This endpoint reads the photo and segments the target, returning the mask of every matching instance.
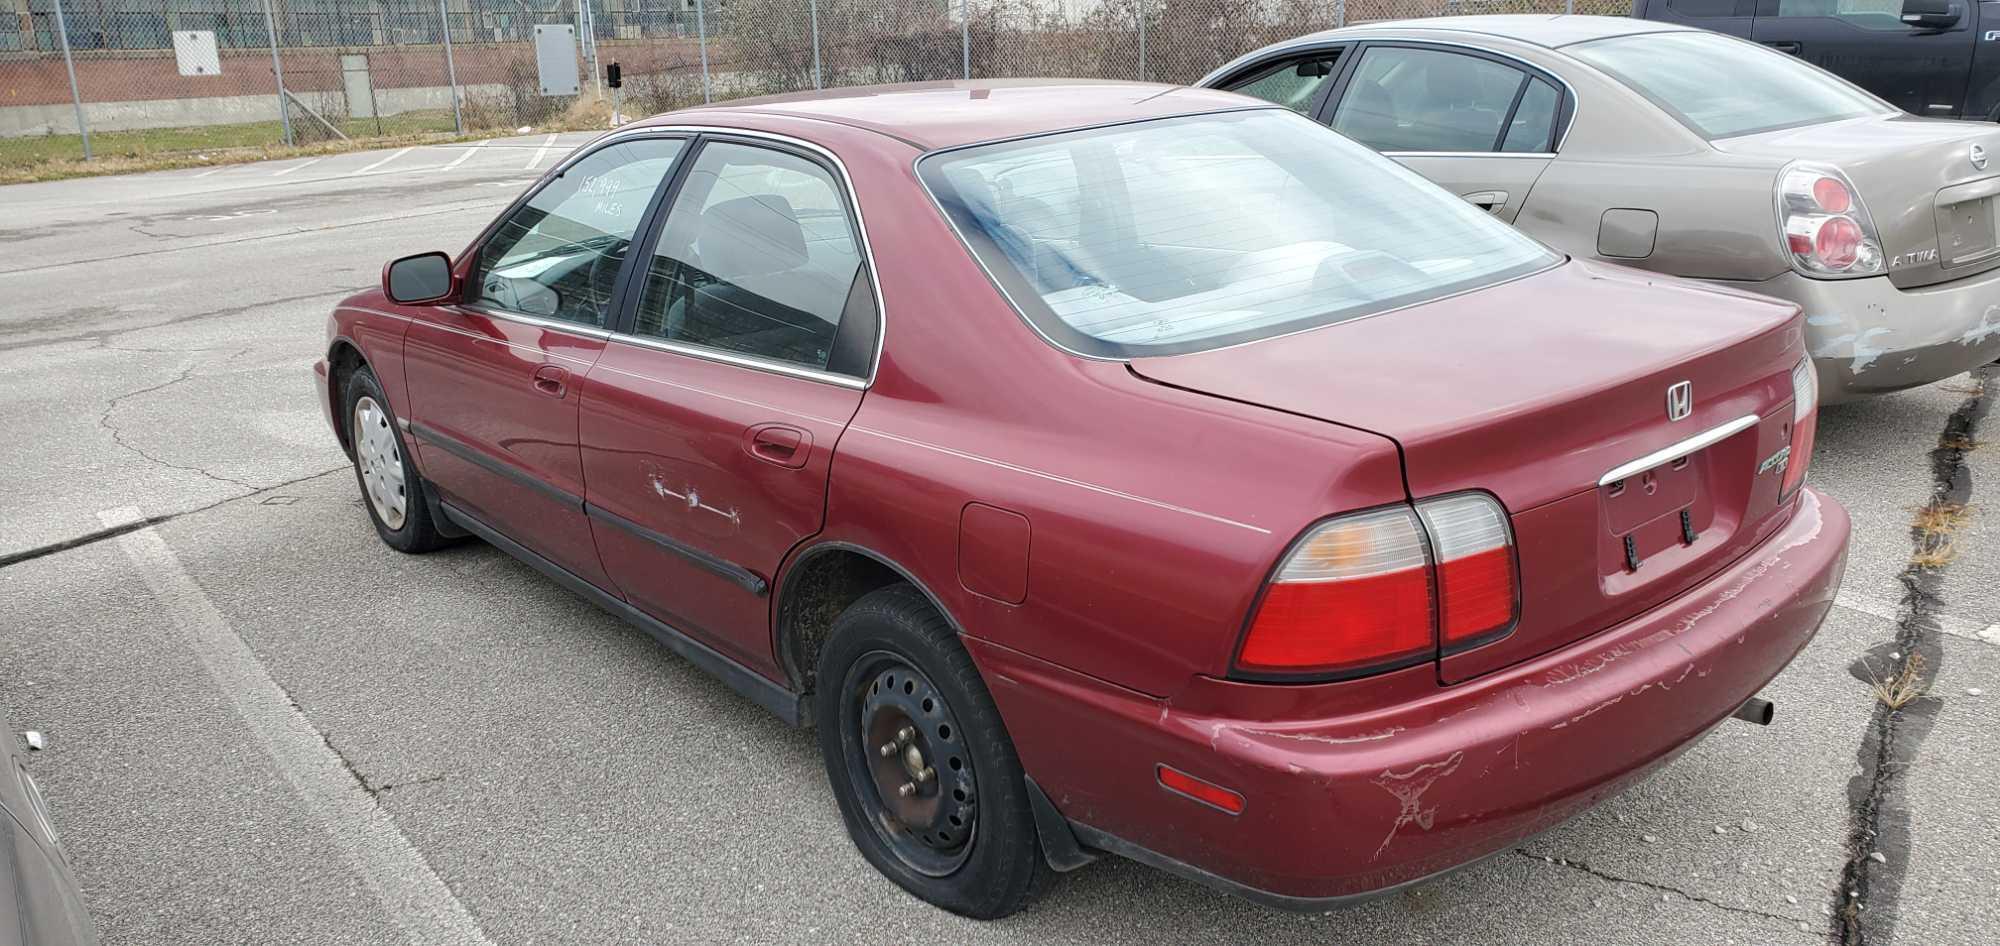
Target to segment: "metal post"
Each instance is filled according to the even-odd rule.
[[[447,69],[447,77],[453,112],[455,132],[462,135],[465,131],[461,111],[461,92],[456,79],[454,58],[447,0],[439,0],[443,31],[443,46]]]
[[[579,0],[585,23],[585,28],[588,39],[588,55],[596,97],[600,102],[603,98],[603,79],[599,63],[597,41],[594,25],[595,12],[590,0]]]
[[[962,51],[962,66],[963,78],[970,80],[970,21],[969,0],[960,0]]]
[[[809,6],[813,63],[814,89],[823,89],[822,81],[820,43],[817,22],[817,0],[809,0]]]
[[[696,0],[695,4],[697,16],[698,42],[702,72],[704,99],[705,104],[712,102],[712,92],[705,26],[705,16],[703,0]]]
[[[1146,36],[1146,21],[1147,13],[1145,0],[1136,0],[1138,39],[1138,75],[1139,81],[1146,81],[1147,75]]]
[[[1575,0],[1566,0],[1565,7],[1565,13],[1571,15],[1575,14]]]
[[[287,146],[293,145],[294,141],[289,115],[289,109],[282,71],[282,67],[277,47],[277,37],[274,17],[269,0],[261,0],[270,47],[277,90],[277,101],[280,113],[283,136],[283,143]]]
[[[1345,27],[1346,4],[1345,0],[1335,0],[1335,10],[1336,28]]]
[[[72,97],[76,120],[82,140],[83,156],[87,162],[93,158],[89,132],[81,104],[80,91],[76,77],[71,50],[67,35],[66,22],[61,0],[55,0],[54,7],[68,77],[72,92]]]

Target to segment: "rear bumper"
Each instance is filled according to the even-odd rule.
[[[1263,903],[1294,909],[1319,909],[1395,889],[1502,851],[1619,791],[1697,740],[1782,670],[1815,633],[1832,602],[1844,568],[1850,522],[1842,507],[1808,489],[1790,523],[1743,559],[1669,604],[1575,644],[1459,685],[1439,687],[1430,665],[1362,681],[1306,686],[1278,686],[1203,679],[1169,701],[1155,700],[978,640],[968,639],[1027,767],[1085,844],[1138,859]],[[1155,766],[1163,763],[1238,792],[1247,802],[1235,816],[1167,792],[1156,783]],[[1380,694],[1400,687],[1417,697],[1385,701]]]
[[[1789,273],[1764,282],[1728,284],[1799,303],[1807,316],[1807,345],[1819,369],[1823,403],[1832,403],[1909,388],[1950,377],[2000,358],[2000,269],[1932,286],[1903,290],[1895,288],[1886,277],[1845,280],[1816,280]]]

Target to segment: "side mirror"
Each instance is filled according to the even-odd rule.
[[[1904,0],[1900,17],[1903,24],[1920,29],[1943,30],[1959,23],[1960,13],[1949,0]]]
[[[430,252],[394,260],[385,267],[383,275],[383,288],[390,300],[399,304],[412,305],[432,304],[445,301],[452,295],[453,283],[450,258],[442,252]]]

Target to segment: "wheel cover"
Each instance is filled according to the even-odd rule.
[[[848,696],[840,723],[849,783],[868,823],[892,854],[910,868],[929,876],[946,876],[968,859],[975,839],[977,793],[973,761],[954,711],[928,677],[900,656],[877,650],[866,655],[851,666],[843,686]]]
[[[356,401],[353,412],[355,458],[369,502],[382,523],[392,530],[400,529],[405,522],[408,502],[405,469],[388,412],[370,396],[364,395]]]

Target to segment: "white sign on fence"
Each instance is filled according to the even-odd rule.
[[[179,74],[185,76],[212,76],[220,74],[219,59],[214,31],[173,31],[172,40]]]
[[[573,96],[579,93],[579,83],[576,34],[573,25],[534,25],[534,36],[540,91],[543,96]]]

